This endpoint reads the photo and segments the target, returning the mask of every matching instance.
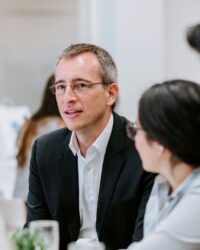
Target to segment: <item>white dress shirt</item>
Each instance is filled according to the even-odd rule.
[[[138,243],[131,244],[128,248],[130,250],[200,250],[200,167],[192,172],[170,196],[168,195],[170,186],[166,180],[162,177],[160,175],[156,177],[155,181],[149,200],[147,204],[144,222],[144,239]]]
[[[81,155],[79,147],[75,133],[73,131],[70,141],[69,146],[74,155],[77,155],[78,159],[78,166],[79,188],[79,211],[80,215],[81,225],[79,236],[79,239],[85,239],[98,240],[96,229],[96,217],[99,189],[102,169],[104,157],[108,142],[112,131],[113,123],[113,115],[111,115],[108,123],[105,128],[99,136],[95,141],[88,149],[86,153],[86,158]]]

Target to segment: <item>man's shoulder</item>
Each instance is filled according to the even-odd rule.
[[[136,152],[135,151],[135,147],[133,142],[132,141],[127,135],[126,129],[126,125],[130,122],[128,119],[123,116],[116,114],[118,113],[113,112],[114,122],[112,132],[110,138],[109,144],[113,146],[117,151],[123,149],[121,148],[125,148],[128,150]]]
[[[126,127],[127,123],[131,122],[125,117],[120,115],[115,112],[113,112],[114,121],[114,125],[117,126],[122,127]]]
[[[71,132],[71,131],[66,128],[62,128],[48,133],[46,134],[44,134],[37,139],[38,142],[42,144],[45,143],[50,143],[57,144],[58,142],[62,143],[64,140],[65,142],[68,137],[70,138]]]

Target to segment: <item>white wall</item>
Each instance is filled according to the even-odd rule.
[[[144,89],[155,82],[170,78],[179,77],[200,81],[200,56],[188,46],[185,39],[185,31],[189,26],[200,22],[200,0],[76,0],[42,0],[38,1],[24,0],[13,1],[9,0],[0,0],[0,86],[0,103],[7,95],[17,104],[28,104],[31,110],[37,109],[47,75],[53,70],[57,57],[64,48],[74,42],[92,42],[104,47],[111,53],[117,63],[119,71],[120,96],[117,111],[131,119],[135,119],[138,99]]]
[[[164,52],[163,33],[164,22],[163,13],[163,0],[109,0],[111,1],[103,0],[79,0],[82,15],[80,16],[83,20],[80,26],[81,28],[80,39],[100,45],[107,49],[115,59],[119,70],[119,85],[120,89],[119,104],[117,107],[118,112],[126,116],[132,120],[135,119],[137,101],[142,91],[154,82],[163,79],[163,56]]]
[[[58,56],[64,48],[73,42],[77,41],[77,19],[77,1],[73,0],[42,0],[38,1],[24,0],[13,1],[9,0],[0,0],[0,50],[0,104],[5,98],[8,98],[17,105],[22,105],[27,104],[32,111],[36,109],[40,105],[41,97],[45,83],[50,73],[52,73]]]
[[[164,31],[163,6],[163,0],[122,0],[124,1],[118,0],[116,8],[115,37],[115,53],[120,75],[119,81],[120,87],[120,100],[118,110],[121,114],[123,114],[132,120],[136,119],[137,103],[138,99],[145,88],[153,83],[163,79],[163,60],[164,46],[163,35]]]
[[[96,43],[107,49],[112,55],[117,63],[119,71],[119,76],[120,96],[117,111],[132,120],[135,119],[137,111],[137,101],[144,89],[156,82],[174,78],[184,78],[200,82],[200,56],[188,46],[185,35],[188,27],[200,22],[200,17],[199,13],[200,7],[200,0],[102,0],[79,0],[80,24],[80,40]]]
[[[164,36],[165,36],[165,53],[166,57],[164,69],[165,69],[165,78],[185,78],[190,80],[194,80],[200,82],[200,55],[195,51],[191,49],[187,43],[186,38],[186,30],[191,26],[200,23],[200,0],[165,0],[165,14],[166,24]]]

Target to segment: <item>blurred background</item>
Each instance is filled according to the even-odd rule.
[[[168,78],[181,77],[192,79],[199,81],[200,77],[199,71],[200,67],[198,55],[190,49],[185,40],[185,33],[188,27],[200,21],[199,11],[200,5],[200,0],[0,0],[1,5],[0,12],[0,103],[4,102],[17,105],[28,105],[31,111],[35,110],[41,97],[41,90],[48,76],[54,69],[59,54],[70,44],[76,42],[88,42],[95,43],[107,49],[112,55],[116,61],[119,69],[120,99],[118,111],[134,120],[135,107],[138,97],[143,89],[155,82]]]
[[[109,51],[117,63],[119,74],[119,85],[120,89],[119,102],[116,109],[120,114],[125,116],[131,120],[135,119],[138,99],[143,91],[154,83],[173,78],[183,78],[200,82],[200,59],[198,54],[189,47],[186,40],[186,32],[189,27],[200,22],[200,0],[194,0],[0,0],[0,103],[0,156],[0,171],[3,171],[3,167],[14,169],[15,136],[24,119],[34,112],[39,105],[46,80],[53,71],[59,54],[71,43],[82,42],[94,43],[103,47]],[[14,172],[0,172],[0,188],[2,183],[10,183],[5,195],[11,196],[12,191],[11,182],[15,177]],[[8,160],[13,163],[8,164]]]

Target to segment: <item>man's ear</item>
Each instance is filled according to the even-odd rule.
[[[109,85],[108,88],[108,103],[111,107],[116,101],[118,96],[118,92],[119,88],[117,83],[113,83]]]

